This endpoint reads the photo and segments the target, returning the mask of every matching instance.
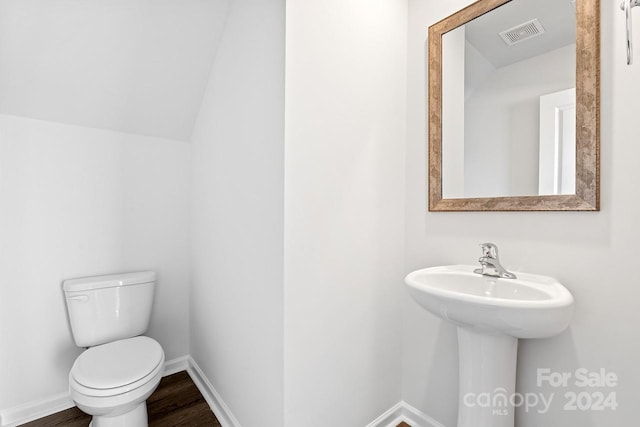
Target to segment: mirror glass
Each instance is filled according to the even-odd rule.
[[[513,0],[444,34],[442,40],[442,197],[446,199],[549,195],[574,195],[576,191],[576,21],[575,0]]]

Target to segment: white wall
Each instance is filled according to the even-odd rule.
[[[66,308],[61,285],[64,278],[148,269],[158,272],[155,304],[149,334],[161,343],[169,360],[188,352],[188,273],[187,246],[189,145],[182,142],[72,126],[2,115],[0,119],[0,320],[0,409],[6,409],[26,402],[68,391],[68,371],[81,350],[74,345],[68,324]]]
[[[480,197],[538,195],[538,183],[539,131],[540,125],[539,96],[575,87],[575,45],[569,45],[495,70],[476,86],[472,95],[466,100],[464,118],[465,137],[464,158],[464,193],[466,197]],[[444,122],[452,120],[448,117]]]
[[[406,103],[406,2],[394,0],[333,0],[321,2],[291,0],[287,2],[286,27],[285,228],[285,426],[363,426],[400,401],[400,368],[401,332],[399,299],[402,293],[404,182],[404,143]]]
[[[230,2],[226,23],[194,134],[193,143],[192,251],[191,334],[191,354],[243,427],[281,427],[283,423],[283,182],[284,72],[284,0],[236,0]]]
[[[569,288],[576,298],[575,313],[570,329],[556,338],[521,342],[519,353],[518,389],[522,392],[556,392],[556,402],[548,415],[518,412],[515,423],[520,427],[556,426],[571,427],[604,427],[637,425],[637,415],[640,342],[638,302],[640,295],[636,273],[637,243],[640,238],[637,213],[640,206],[637,187],[640,177],[637,160],[640,156],[640,129],[637,125],[637,113],[640,109],[640,82],[638,78],[638,65],[627,67],[622,33],[623,17],[616,2],[602,2],[602,211],[595,213],[427,213],[425,118],[425,28],[470,3],[466,1],[409,0],[407,193],[406,214],[406,272],[428,266],[475,262],[479,253],[477,244],[483,241],[494,241],[499,245],[504,263],[511,269],[556,276]],[[405,295],[403,309],[404,316],[403,399],[450,427],[455,426],[457,402],[457,349],[455,329],[425,312]],[[589,412],[562,411],[563,390],[537,389],[534,376],[539,366],[558,371],[573,371],[581,366],[595,371],[601,367],[614,372],[621,378],[616,389],[619,405],[617,411]]]
[[[464,60],[465,66],[464,70],[465,80],[464,85],[465,101],[474,94],[476,89],[480,86],[487,77],[496,70],[495,66],[486,58],[482,55],[478,49],[466,40],[464,51]]]

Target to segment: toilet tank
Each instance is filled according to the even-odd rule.
[[[72,333],[77,347],[90,347],[117,340],[141,335],[147,330],[151,313],[156,275],[153,271],[137,272],[78,278],[63,281],[63,286]]]

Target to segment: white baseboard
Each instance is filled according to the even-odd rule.
[[[386,427],[390,426],[395,427],[402,421],[402,403],[404,402],[399,402],[366,426],[367,427]]]
[[[192,357],[187,355],[170,360],[165,362],[165,370],[163,377],[186,370],[223,427],[242,427],[211,383]],[[14,427],[70,408],[75,406],[67,392],[0,411],[0,427]],[[401,400],[395,405],[365,427],[396,427],[399,423],[404,421],[414,427],[444,427],[443,425],[414,407]]]
[[[396,427],[400,422],[405,422],[413,427],[444,427],[442,424],[414,407],[403,401],[402,400],[365,427]]]
[[[434,419],[421,411],[405,402],[402,402],[403,410],[402,421],[406,422],[414,427],[444,427],[444,425]]]
[[[75,406],[74,402],[70,399],[68,391],[67,392],[30,402],[4,410],[0,414],[0,426],[5,427],[14,427],[52,414],[61,411],[68,409]]]
[[[197,364],[194,359],[188,356],[188,367],[187,371],[197,387],[205,399],[218,420],[223,427],[241,427],[240,424],[206,376]]]
[[[186,355],[185,356],[179,357],[165,362],[165,370],[162,376],[168,376],[174,374],[178,372],[185,371],[188,369],[190,356]]]
[[[14,427],[70,408],[75,406],[74,402],[70,399],[68,391],[66,392],[38,400],[32,401],[15,407],[0,411],[0,427]],[[182,371],[187,370],[189,361],[189,356],[183,356],[165,362],[165,371],[163,376],[167,376]]]

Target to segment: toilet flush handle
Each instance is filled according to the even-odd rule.
[[[82,302],[86,302],[89,300],[89,296],[87,295],[76,295],[68,297],[68,300],[72,300]]]

